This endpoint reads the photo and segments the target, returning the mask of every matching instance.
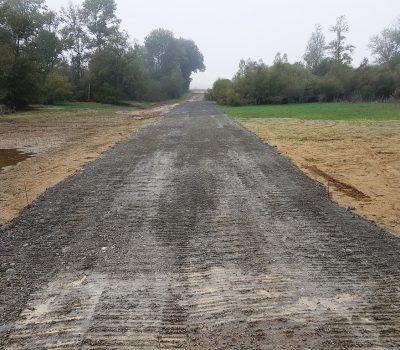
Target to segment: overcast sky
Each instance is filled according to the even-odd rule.
[[[144,38],[152,29],[161,28],[172,30],[176,36],[194,40],[204,55],[207,68],[206,72],[194,75],[192,88],[207,88],[218,78],[231,78],[237,70],[240,58],[262,59],[269,65],[277,52],[287,53],[290,62],[301,60],[307,42],[315,25],[319,22],[323,27],[328,42],[330,39],[329,26],[335,23],[336,17],[346,14],[350,27],[348,42],[356,46],[354,63],[360,62],[363,57],[369,57],[369,51],[367,47],[370,37],[380,32],[383,28],[392,24],[400,15],[400,0],[337,0],[333,1],[315,0],[200,0],[194,1],[184,0],[116,0],[118,7],[118,17],[122,19],[122,28],[128,31],[131,37],[142,43]],[[47,5],[54,10],[67,4],[69,0],[47,0]]]

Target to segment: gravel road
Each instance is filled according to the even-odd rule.
[[[118,145],[76,174],[45,193],[18,218],[0,231],[0,349],[247,349],[325,349],[400,349],[400,240],[331,202],[323,186],[307,177],[288,160],[220,112],[213,104],[195,98],[174,109],[166,118]]]

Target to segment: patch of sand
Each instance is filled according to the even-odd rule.
[[[21,210],[33,201],[48,188],[52,187],[77,171],[85,164],[99,158],[108,148],[129,137],[139,130],[155,122],[176,105],[167,105],[144,110],[108,111],[102,110],[98,111],[91,110],[75,112],[50,111],[25,113],[0,121],[0,149],[19,149],[28,152],[33,152],[37,155],[14,166],[3,169],[0,173],[0,225],[5,224],[17,216]]]
[[[358,214],[379,224],[395,234],[400,235],[400,121],[314,121],[291,119],[253,119],[246,121],[241,121],[244,126],[256,134],[268,144],[276,146],[280,152],[288,156],[308,175],[329,186],[333,199],[341,205],[355,208]]]

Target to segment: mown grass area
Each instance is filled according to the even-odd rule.
[[[314,120],[400,120],[400,104],[394,103],[311,103],[307,104],[275,105],[247,106],[235,107],[219,106],[224,112],[232,117],[240,119],[263,118],[288,118]]]

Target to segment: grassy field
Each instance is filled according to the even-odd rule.
[[[260,118],[291,118],[309,120],[400,120],[400,104],[392,103],[312,103],[308,104],[276,105],[248,106],[236,107],[220,106],[227,114],[235,118],[245,119]]]

